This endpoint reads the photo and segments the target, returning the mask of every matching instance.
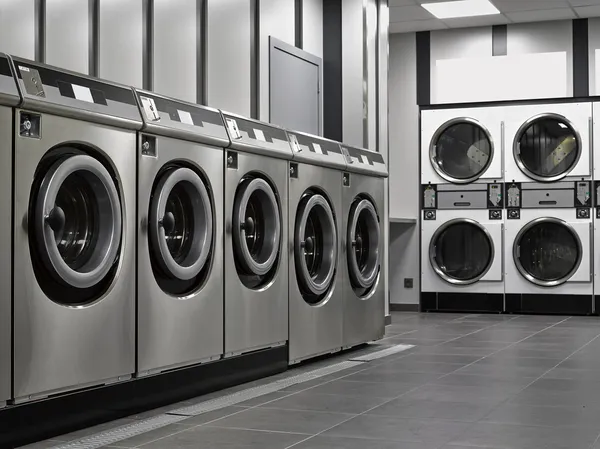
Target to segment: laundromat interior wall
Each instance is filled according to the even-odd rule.
[[[419,302],[419,252],[419,106],[494,101],[600,95],[600,19],[579,19],[415,32],[410,32],[411,22],[394,23],[394,14],[399,12],[392,6],[390,31],[389,118],[390,122],[389,189],[395,193],[390,196],[390,299],[393,309],[406,310],[417,309]],[[473,25],[476,18],[463,19],[465,26]],[[582,85],[579,79],[586,79],[589,74],[589,85]],[[405,279],[413,279],[412,288],[405,285]]]

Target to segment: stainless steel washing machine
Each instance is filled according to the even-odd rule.
[[[339,240],[342,230],[342,177],[346,164],[339,143],[321,138],[297,132],[287,131],[294,154],[294,160],[290,163],[289,182],[289,363],[293,364],[316,356],[341,350],[343,333],[343,288],[341,280],[341,252]]]
[[[11,247],[12,219],[11,214],[5,213],[0,219],[0,247],[0,264],[2,268],[0,275],[0,407],[4,407],[11,396],[12,359],[11,338],[12,314],[11,294],[12,286],[12,251]],[[20,98],[12,71],[9,59],[6,55],[0,53],[0,193],[0,203],[6,212],[12,209],[12,187],[13,121],[14,107],[19,104]]]
[[[226,153],[224,192],[225,217],[224,260],[225,282],[225,357],[261,349],[284,345],[288,338],[288,249],[286,244],[288,231],[288,164],[292,154],[285,130],[272,125],[227,113],[223,113],[231,144]]]
[[[364,149],[342,145],[342,149],[347,161],[347,171],[344,175],[342,194],[342,233],[341,244],[343,256],[342,270],[344,303],[343,347],[347,348],[383,337],[385,330],[385,288],[383,264],[384,238],[384,183],[388,174],[382,154]]]
[[[223,167],[224,149],[230,143],[219,111],[168,98],[150,92],[135,90],[145,126],[138,138],[138,263],[137,286],[138,310],[137,376],[141,376],[220,358],[223,353]]]
[[[23,101],[15,116],[14,183],[14,326],[14,398],[17,403],[89,386],[109,383],[130,378],[135,369],[135,291],[136,131],[143,126],[134,94],[131,88],[18,58],[12,58]]]

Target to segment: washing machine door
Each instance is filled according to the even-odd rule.
[[[429,255],[431,264],[435,272],[445,281],[454,285],[468,285],[476,283],[484,277],[491,267],[494,260],[495,251],[493,239],[487,229],[475,220],[465,218],[449,220],[438,228],[431,239]]]
[[[337,265],[337,234],[334,216],[330,204],[322,194],[308,193],[303,196],[299,204],[296,215],[294,242],[294,255],[298,282],[306,301],[312,304],[319,302],[332,286]]]
[[[522,276],[534,284],[546,287],[551,287],[559,285],[565,282],[575,274],[581,264],[583,253],[581,240],[571,225],[560,219],[549,217],[543,217],[531,221],[522,228],[515,239],[513,247],[513,255],[516,266]]]
[[[150,207],[149,222],[149,233],[155,258],[166,275],[173,279],[185,281],[193,279],[200,273],[207,263],[212,245],[213,229],[213,214],[209,194],[204,182],[196,172],[189,168],[183,167],[172,167],[163,172],[157,182]]]
[[[61,158],[53,163],[45,174],[39,188],[32,219],[40,256],[47,270],[57,281],[66,286],[81,289],[92,287],[100,283],[109,272],[118,255],[122,231],[122,212],[118,192],[113,180],[106,168],[96,159],[88,155],[77,154]]]
[[[367,199],[358,199],[352,204],[349,215],[347,235],[347,251],[349,274],[351,283],[357,288],[366,289],[370,288],[375,282],[379,273],[380,261],[379,245],[380,241],[380,227],[379,218],[372,202]]]
[[[475,119],[463,117],[451,120],[443,124],[435,133],[430,144],[430,161],[435,171],[443,178],[453,183],[465,184],[475,181],[485,173],[492,161],[494,150],[494,145],[490,133],[486,127]]]
[[[576,165],[581,155],[582,149],[581,136],[572,123],[562,115],[548,113],[532,117],[521,126],[516,135],[513,147],[514,158],[521,171],[534,180],[545,182],[556,181],[566,176]]]
[[[257,177],[244,179],[239,186],[235,198],[233,216],[233,246],[237,261],[245,273],[254,276],[264,277],[274,268],[279,253],[281,233],[281,222],[279,206],[274,190],[266,180]]]

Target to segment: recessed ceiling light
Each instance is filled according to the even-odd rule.
[[[477,16],[498,14],[501,12],[488,0],[458,0],[460,1],[455,1],[431,3],[425,3],[421,5],[424,8],[436,17],[442,19]]]

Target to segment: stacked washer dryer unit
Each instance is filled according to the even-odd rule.
[[[344,298],[341,277],[341,251],[339,240],[341,232],[342,176],[346,164],[338,143],[302,133],[289,131],[288,136],[295,156],[289,167],[289,192],[288,196],[289,228],[289,363],[293,364],[312,357],[341,350],[343,343],[342,339]]]
[[[600,314],[600,139],[600,103],[593,103],[593,108],[592,112],[593,120],[592,136],[593,154],[593,172],[594,186],[592,195],[595,213],[593,214],[594,234],[593,244],[594,246],[594,257],[593,261],[594,279],[594,313]]]
[[[12,245],[11,241],[12,229],[12,218],[10,213],[5,213],[0,220],[0,230],[2,237],[0,241],[0,264],[2,268],[0,275],[0,407],[4,407],[11,396],[12,358],[11,337],[12,315],[11,293],[12,287]],[[0,200],[0,204],[4,205],[4,211],[10,211],[12,202],[13,125],[14,107],[19,104],[20,99],[9,59],[6,55],[0,53],[0,184],[0,191],[3,195]]]
[[[528,105],[513,106],[506,109],[506,128],[507,150],[505,155],[507,220],[506,225],[506,292],[505,299],[507,312],[528,312],[586,314],[593,313],[593,302],[591,188],[591,149],[592,103],[564,103],[562,104]]]
[[[347,171],[343,177],[342,200],[342,231],[341,235],[342,267],[344,306],[343,347],[347,348],[382,338],[385,332],[385,283],[383,266],[384,242],[384,188],[387,171],[382,154],[370,150],[342,145],[342,149],[347,162]]]
[[[424,110],[421,114],[421,174],[422,196],[421,239],[421,307],[422,311],[447,310],[501,312],[503,308],[504,280],[503,269],[503,235],[504,231],[503,200],[503,120],[500,108],[473,108],[465,109]]]
[[[135,294],[136,132],[142,124],[134,94],[130,87],[121,86],[19,58],[12,58],[23,102],[15,112],[14,185],[14,275],[14,399],[20,402],[94,385],[105,384],[130,378],[135,369]]]
[[[138,307],[138,350],[137,375],[142,376],[201,362],[219,359],[223,353],[223,166],[224,148],[229,145],[229,140],[219,111],[167,98],[150,92],[135,90],[144,122],[144,127],[138,138],[138,266],[137,285]]]
[[[224,250],[225,292],[225,357],[267,348],[272,348],[285,345],[288,339],[288,171],[292,153],[285,130],[272,125],[223,112],[223,116],[231,143],[225,155],[224,204],[225,241]]]

